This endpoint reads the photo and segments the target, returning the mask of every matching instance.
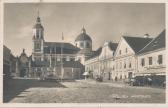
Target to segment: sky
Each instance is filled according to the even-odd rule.
[[[93,46],[93,50],[95,50],[99,47],[103,45],[105,41],[119,42],[120,38],[125,35],[128,36],[138,36],[143,37],[147,32],[151,37],[155,37],[165,29],[165,4],[153,3],[94,3],[6,3],[4,7],[4,43],[7,47],[11,49],[11,51],[15,56],[19,56],[24,48],[27,55],[31,55],[32,51],[32,39],[33,35],[32,28],[36,21],[38,10],[39,10],[41,21],[44,28],[44,37],[45,41],[57,42],[61,42],[61,35],[63,31],[64,37],[64,41],[67,42],[74,43],[75,39],[81,32],[82,27],[84,26],[88,35],[92,38]]]

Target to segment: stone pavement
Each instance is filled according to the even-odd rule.
[[[165,101],[165,89],[161,89],[142,87],[133,87],[122,84],[103,82],[100,83],[93,80],[82,80],[58,82],[41,81],[33,79],[15,79],[10,82],[10,84],[9,88],[5,91],[4,98],[4,102],[17,103],[164,103]]]

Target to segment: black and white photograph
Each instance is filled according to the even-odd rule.
[[[166,20],[166,3],[115,3],[77,2],[53,2],[55,3],[44,2],[26,3],[3,3],[3,70],[2,74],[3,78],[3,103],[31,103],[35,104],[46,103],[81,103],[100,104],[107,103],[116,104],[120,103],[135,104],[166,104]]]

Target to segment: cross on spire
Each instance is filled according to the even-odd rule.
[[[82,33],[86,33],[86,31],[83,25],[82,32]]]

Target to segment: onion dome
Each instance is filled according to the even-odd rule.
[[[84,27],[82,29],[82,33],[78,35],[76,39],[75,38],[75,42],[78,41],[92,41],[92,40],[88,34],[86,34],[86,31]]]

